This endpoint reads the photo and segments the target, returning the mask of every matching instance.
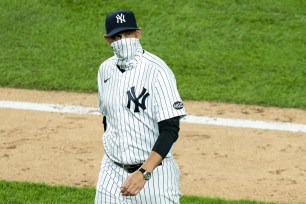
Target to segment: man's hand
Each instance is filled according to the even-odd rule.
[[[138,170],[136,171],[128,177],[121,187],[121,192],[123,196],[133,196],[137,195],[144,186],[145,182],[145,179],[143,174]],[[152,151],[149,156],[147,160],[145,161],[141,167],[149,172],[151,172],[161,163],[162,159],[162,157],[156,152]]]
[[[139,171],[138,170],[136,171],[128,177],[121,187],[121,192],[123,196],[134,196],[140,192],[140,191],[143,187],[145,183],[145,180],[143,174]]]

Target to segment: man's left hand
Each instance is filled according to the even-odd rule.
[[[139,171],[138,170],[136,171],[128,177],[121,187],[121,192],[123,196],[134,196],[138,194],[143,187],[145,183],[145,180],[143,174]]]

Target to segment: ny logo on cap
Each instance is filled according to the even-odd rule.
[[[121,12],[120,16],[119,14],[116,15],[117,23],[120,23],[118,22],[122,23],[127,21],[125,21],[125,17]]]

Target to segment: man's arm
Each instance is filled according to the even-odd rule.
[[[159,132],[160,134],[153,148],[151,153],[148,158],[141,167],[150,172],[151,172],[161,163],[162,159],[164,159],[170,150],[172,146],[177,139],[178,137],[178,133],[180,129],[179,124],[180,116],[172,118],[159,122],[158,124],[159,128]]]
[[[147,159],[143,164],[141,168],[145,169],[146,171],[151,172],[157,167],[166,156],[170,150],[173,144],[178,138],[178,133],[180,129],[179,124],[180,116],[176,117],[165,120],[158,123],[159,129],[160,134],[152,150],[152,151]],[[136,171],[130,176],[127,179],[124,183],[121,188],[121,193],[126,196],[135,195],[140,192],[143,187],[145,183],[144,176],[140,171]]]

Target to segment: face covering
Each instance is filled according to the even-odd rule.
[[[115,56],[117,59],[117,64],[121,69],[128,70],[134,68],[137,64],[143,52],[142,46],[141,46],[138,38],[124,38],[122,39],[114,42],[110,45],[114,52]]]

